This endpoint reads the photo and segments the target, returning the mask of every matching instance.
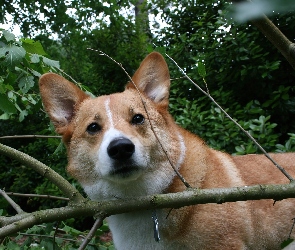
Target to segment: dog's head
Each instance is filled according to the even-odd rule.
[[[183,160],[183,155],[185,150],[181,135],[175,130],[176,126],[168,113],[168,102],[170,82],[168,67],[163,57],[159,54],[154,52],[146,57],[134,75],[131,82],[127,85],[124,92],[95,98],[88,96],[75,85],[59,75],[51,73],[43,75],[40,79],[40,91],[44,106],[58,133],[62,135],[68,152],[68,172],[82,184],[85,190],[92,199],[109,198],[113,196],[121,196],[144,195],[163,191],[173,179],[174,173],[158,140],[162,143],[169,154],[173,163],[179,167]]]

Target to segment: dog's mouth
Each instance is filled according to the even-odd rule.
[[[138,167],[133,165],[133,164],[128,165],[120,163],[116,164],[114,164],[112,171],[110,173],[111,176],[116,177],[123,178],[127,178],[134,175],[138,172],[139,172],[139,168]]]

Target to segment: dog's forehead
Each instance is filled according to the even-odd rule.
[[[114,116],[123,116],[131,114],[136,111],[134,110],[139,110],[143,109],[143,105],[140,98],[138,93],[134,93],[134,91],[130,91],[126,90],[125,92],[102,96],[85,100],[79,108],[80,112],[77,112],[78,117],[80,115],[84,116],[82,119],[86,118],[85,116],[94,118],[98,119],[101,118],[109,117],[110,113]]]

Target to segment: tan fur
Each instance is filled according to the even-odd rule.
[[[58,133],[62,135],[67,146],[69,163],[68,172],[81,183],[89,197],[94,200],[113,199],[124,199],[156,193],[178,192],[186,189],[181,181],[177,178],[153,132],[153,128],[168,154],[172,162],[191,186],[201,188],[232,187],[256,184],[288,183],[287,179],[263,155],[232,156],[209,148],[201,139],[176,125],[168,111],[168,102],[170,82],[167,65],[160,54],[152,53],[144,60],[132,79],[141,93],[129,82],[124,92],[92,99],[62,77],[51,73],[43,75],[40,79],[40,90],[44,106],[55,126]],[[251,201],[219,204],[206,204],[173,209],[166,219],[169,210],[157,210],[161,240],[156,243],[153,237],[152,211],[144,211],[110,216],[109,223],[117,249],[280,249],[280,243],[287,238],[295,212],[294,198],[273,203],[272,200]],[[112,157],[108,149],[114,142],[122,138],[127,140],[136,148],[127,159]],[[295,153],[272,155],[274,159],[293,175],[295,168]],[[133,122],[138,114],[144,116],[144,122]],[[99,124],[99,129],[94,132],[90,129]],[[126,153],[124,145],[124,158]],[[147,109],[147,114],[142,99]]]

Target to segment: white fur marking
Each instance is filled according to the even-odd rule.
[[[111,113],[110,114],[109,112],[108,117],[110,120],[111,129],[110,127],[105,133],[98,151],[98,160],[96,168],[99,173],[103,176],[107,176],[109,173],[112,167],[112,161],[109,156],[107,152],[107,148],[111,141],[115,139],[116,138],[122,137],[126,137],[122,132],[113,128],[112,123],[113,123]]]
[[[185,157],[186,149],[184,141],[182,136],[179,132],[178,134],[178,138],[180,143],[180,154],[178,160],[176,164],[176,168],[179,169],[183,162]]]
[[[114,126],[112,115],[112,113],[109,105],[110,103],[110,99],[109,96],[105,102],[105,107],[107,116],[110,122],[110,127],[113,128]]]
[[[167,91],[166,87],[161,86],[157,86],[148,93],[148,96],[156,102],[160,102],[165,96]]]

